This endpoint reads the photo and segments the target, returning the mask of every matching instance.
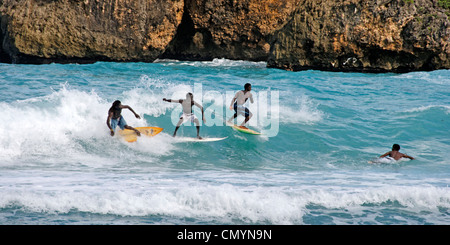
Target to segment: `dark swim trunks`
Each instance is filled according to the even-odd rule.
[[[251,114],[250,113],[249,109],[241,105],[238,106],[236,102],[234,105],[234,110],[236,114],[239,114],[245,117],[247,117]]]

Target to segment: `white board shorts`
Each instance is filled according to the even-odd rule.
[[[184,123],[189,120],[193,123],[197,118],[194,113],[183,113],[180,117],[181,120],[183,120],[182,123]]]

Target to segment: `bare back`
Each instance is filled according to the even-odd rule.
[[[395,159],[396,160],[398,160],[402,158],[403,156],[404,158],[404,154],[401,153],[397,151],[391,151],[389,155],[391,157]]]
[[[379,157],[384,157],[388,156],[391,157],[396,160],[400,160],[402,158],[408,158],[412,160],[414,159],[414,158],[405,154],[401,153],[398,151],[391,151],[386,153]]]

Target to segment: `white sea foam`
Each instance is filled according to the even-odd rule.
[[[305,224],[304,217],[318,212],[350,214],[357,215],[351,220],[346,221],[356,223],[364,221],[364,217],[357,217],[358,212],[374,214],[381,217],[384,204],[387,208],[395,202],[398,209],[418,213],[422,212],[433,213],[438,216],[440,210],[450,208],[450,193],[448,187],[418,186],[376,186],[368,188],[349,188],[306,185],[291,188],[281,187],[244,186],[225,184],[214,185],[198,182],[191,179],[183,181],[163,178],[153,175],[110,176],[97,176],[85,173],[68,176],[58,176],[52,179],[44,178],[27,179],[16,176],[12,178],[4,177],[1,184],[10,188],[0,189],[0,208],[15,207],[27,212],[56,213],[66,213],[74,211],[125,216],[144,216],[155,215],[206,220],[217,220],[221,223],[232,223],[237,220],[246,223]],[[448,222],[448,217],[441,216],[440,220],[428,220],[436,224]],[[336,217],[334,223],[347,222]],[[7,182],[14,181],[14,185]]]
[[[186,93],[194,91],[191,85],[185,84],[178,84],[143,75],[140,79],[139,86],[129,91],[125,91],[123,94],[124,99],[138,111],[154,117],[158,117],[172,110],[174,108],[179,106],[173,103],[164,102],[162,98],[179,100],[186,98]]]
[[[160,63],[168,65],[184,65],[198,67],[246,67],[265,68],[267,65],[267,63],[263,61],[259,62],[248,61],[240,60],[231,60],[223,58],[216,58],[211,61],[199,61],[195,62],[181,61],[176,60],[164,59],[156,60],[156,63]]]
[[[280,105],[280,118],[281,122],[288,123],[292,123],[313,124],[319,122],[323,119],[325,115],[324,112],[320,111],[316,102],[315,102],[307,96],[303,94],[303,96],[294,98],[293,101],[294,103],[288,105]]]
[[[450,114],[450,106],[446,105],[429,105],[427,106],[422,106],[410,109],[405,111],[405,112],[409,113],[420,112],[427,111],[431,109],[438,108],[436,109],[441,109],[445,110],[446,114]]]
[[[2,157],[6,156],[8,157],[20,155],[24,152],[32,152],[44,154],[51,152],[56,153],[69,146],[73,137],[85,138],[92,137],[98,137],[102,135],[99,122],[104,120],[104,113],[99,113],[106,109],[103,101],[93,92],[89,93],[73,90],[69,90],[64,87],[59,91],[47,96],[4,105],[3,122],[0,127],[3,133],[0,136],[0,144],[2,147]]]
[[[87,159],[90,154],[85,151],[96,151],[89,147],[93,147],[98,150],[91,157],[95,158],[99,155],[116,154],[108,149],[111,143],[111,138],[106,126],[107,112],[112,103],[102,98],[94,91],[88,92],[71,89],[69,85],[65,84],[58,90],[47,96],[9,103],[2,103],[3,113],[3,122],[0,126],[0,160],[7,162],[17,157],[36,157],[44,160],[49,157],[78,158]],[[164,113],[164,109],[157,109],[151,104],[156,102],[152,101],[153,97],[135,89],[124,93],[122,100],[123,104],[130,104],[140,114],[158,115]],[[161,150],[148,150],[153,148],[140,147],[140,143],[134,144],[134,150],[157,154],[168,154],[173,148],[172,144],[161,137],[158,143],[147,139],[146,144],[164,146]],[[144,119],[136,119],[130,111],[124,109],[123,114],[128,124],[134,126],[148,126]],[[119,142],[120,138],[112,141]]]
[[[265,68],[267,65],[267,63],[262,61],[263,62],[257,62],[238,60],[232,60],[221,58],[216,58],[211,61],[205,61],[200,63],[203,65],[221,67],[254,67]],[[193,62],[194,65],[197,62]]]

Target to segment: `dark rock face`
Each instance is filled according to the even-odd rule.
[[[91,62],[99,60],[124,61],[153,61],[163,52],[174,35],[182,17],[184,4],[183,0],[52,0],[2,0],[0,7],[2,47],[3,51],[2,57],[6,54],[11,62],[20,63],[75,62]]]
[[[214,58],[223,58],[244,60],[267,61],[269,67],[291,70],[315,69],[337,71],[383,72],[387,71],[398,72],[450,68],[450,7],[442,4],[445,0],[243,0],[0,0],[0,62],[25,63],[120,61],[138,61],[151,62],[158,58],[169,58],[185,60],[210,60]]]
[[[447,10],[439,6],[438,1],[420,0],[411,1],[401,0],[391,0],[369,1],[360,0],[320,1],[306,0],[299,4],[298,8],[293,17],[274,37],[270,56],[268,60],[268,66],[291,70],[318,69],[322,70],[341,71],[384,72],[386,71],[403,72],[418,70],[430,70],[446,68],[450,68],[450,24]]]
[[[0,4],[2,52],[2,60],[17,63],[76,62],[103,60],[120,61],[143,61],[150,62],[159,57],[183,59],[204,60],[220,57],[250,60],[267,60],[270,48],[269,42],[274,31],[282,26],[295,8],[297,0],[249,0],[243,1],[231,0],[69,0],[4,0]]]
[[[270,40],[272,39],[274,32],[281,28],[288,20],[297,7],[297,3],[301,0],[255,0],[186,0],[183,20],[180,26],[178,34],[169,46],[163,56],[165,58],[170,58],[194,60],[204,60],[212,59],[217,57],[240,60],[247,60],[266,61],[269,54],[270,48]]]

